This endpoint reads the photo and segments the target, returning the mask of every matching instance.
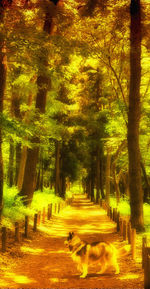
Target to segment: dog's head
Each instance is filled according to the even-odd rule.
[[[66,246],[67,247],[71,250],[69,251],[72,251],[75,245],[79,243],[80,243],[80,239],[77,235],[76,236],[74,232],[69,232],[69,234],[66,241],[64,243]]]
[[[69,234],[66,241],[63,243],[68,247],[69,247],[69,243],[70,243],[74,236],[74,232],[69,232]]]

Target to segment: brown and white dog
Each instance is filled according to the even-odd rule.
[[[124,256],[128,254],[130,250],[130,246],[125,246],[122,248],[118,250],[111,244],[106,242],[94,242],[90,244],[81,240],[74,232],[69,232],[69,235],[66,241],[65,240],[65,245],[68,247],[71,252],[71,256],[73,260],[77,263],[77,269],[82,273],[79,277],[84,278],[87,276],[88,272],[88,266],[92,264],[100,265],[100,269],[98,273],[103,274],[107,269],[111,268],[115,270],[115,274],[119,274],[120,271],[117,259],[117,257],[122,256]]]

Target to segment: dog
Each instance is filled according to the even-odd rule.
[[[81,273],[80,278],[84,278],[87,276],[88,272],[88,266],[91,265],[95,264],[96,266],[100,264],[100,269],[98,273],[101,274],[105,273],[107,269],[111,268],[115,270],[115,274],[119,274],[120,272],[119,265],[117,259],[117,257],[122,256],[124,256],[128,254],[130,250],[129,246],[125,246],[118,250],[117,250],[115,246],[109,243],[105,242],[94,242],[90,244],[86,242],[81,240],[74,232],[69,232],[69,234],[66,241],[65,240],[65,245],[68,247],[71,252],[71,256],[73,260],[77,263],[77,268]]]

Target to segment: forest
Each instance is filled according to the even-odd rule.
[[[23,216],[29,214],[49,198],[56,200],[70,198],[77,189],[86,194],[91,201],[98,203],[100,199],[105,199],[108,204],[115,201],[115,206],[119,206],[122,202],[129,206],[132,227],[140,231],[149,230],[150,177],[150,128],[149,124],[150,110],[150,76],[149,72],[150,60],[150,5],[149,0],[110,0],[63,0],[0,0],[0,7],[0,209],[1,227],[5,224],[9,226],[12,221],[23,218]]]

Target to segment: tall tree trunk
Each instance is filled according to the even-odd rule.
[[[106,201],[109,206],[110,200],[110,173],[111,159],[111,155],[110,150],[111,152],[110,148],[107,148],[107,152],[106,167],[106,179],[105,183],[106,193]]]
[[[24,196],[25,198],[25,204],[28,205],[31,203],[33,196],[35,186],[36,170],[36,165],[38,160],[39,150],[39,139],[35,138],[31,141],[34,143],[34,147],[31,149],[32,148],[27,148],[27,157],[25,167],[24,177],[21,192],[20,190],[20,195]],[[37,78],[38,94],[37,92],[36,103],[36,109],[38,109],[40,113],[45,113],[46,99],[47,91],[50,84],[50,80],[48,76],[47,76],[48,58],[47,52],[42,50],[41,56],[39,61],[42,62],[42,65],[45,66],[45,71],[40,71],[40,68],[39,70],[39,74]],[[50,9],[49,9],[45,11],[45,20],[43,28],[43,31],[49,34],[51,34],[53,26],[52,23],[52,17]],[[56,1],[52,1],[56,6],[60,0]]]
[[[131,221],[132,227],[136,228],[138,231],[142,231],[144,229],[143,212],[143,197],[141,179],[140,157],[139,138],[139,133],[140,111],[140,93],[141,71],[141,9],[140,0],[131,0],[130,11],[131,20],[130,33],[130,82],[129,101],[128,124],[128,145],[129,167],[129,181],[130,197],[131,217]]]
[[[100,196],[100,149],[99,145],[97,145],[96,164],[96,203],[98,203]]]
[[[91,186],[91,201],[94,202],[95,201],[94,192],[95,178],[95,166],[94,155],[96,154],[92,153],[91,156],[91,167],[90,172]]]
[[[9,187],[12,187],[14,184],[14,151],[15,153],[14,147],[14,143],[12,137],[10,140],[9,154],[9,158],[8,173],[8,183]]]
[[[41,170],[40,185],[40,189],[43,193],[43,189],[44,183],[43,185],[44,181],[44,169],[43,154],[43,149],[41,149],[40,157],[41,155],[40,164]]]
[[[23,146],[21,153],[20,159],[18,164],[19,168],[18,169],[17,186],[19,191],[21,191],[23,182],[25,167],[27,155],[27,146]],[[28,98],[28,107],[30,108],[32,104],[32,94],[30,94]],[[25,120],[24,120],[27,125],[29,121],[29,111],[27,111],[25,116]],[[16,157],[16,161],[17,163],[17,159]]]
[[[19,168],[21,157],[21,143],[17,143],[16,146],[15,150],[17,151],[15,153],[17,154],[15,156],[16,160],[15,175],[15,185],[17,185],[18,178],[19,172]]]
[[[105,195],[104,194],[104,170],[103,165],[104,161],[103,148],[101,143],[100,152],[100,190],[102,199],[104,199]]]
[[[18,120],[22,121],[21,113],[20,110],[20,106],[21,98],[19,94],[18,95],[15,91],[12,93],[11,106],[11,111],[12,117],[14,117]],[[21,143],[17,143],[15,147],[14,146],[15,154],[15,167],[13,171],[14,179],[14,184],[17,185],[18,176],[19,172],[19,167],[21,156]]]
[[[4,46],[3,37],[0,37],[0,118],[2,117],[3,109],[3,105],[4,95],[6,80],[6,69],[5,60],[6,56],[3,47]],[[2,129],[0,125],[0,220],[1,218],[3,203],[3,164],[2,147]],[[7,4],[3,2],[5,1],[1,1],[0,6],[0,24],[3,23],[4,15],[4,3],[5,5]]]
[[[59,196],[61,192],[60,191],[60,143],[61,142],[57,141],[55,143],[55,194]]]
[[[143,162],[141,160],[141,167],[142,171],[145,184],[144,189],[144,196],[143,200],[144,202],[148,202],[148,199],[150,195],[150,187],[149,182],[146,171],[145,167]]]
[[[120,194],[119,181],[116,174],[116,162],[114,162],[113,165],[112,171],[113,175],[114,185],[116,196],[116,204],[118,205],[120,201]]]

